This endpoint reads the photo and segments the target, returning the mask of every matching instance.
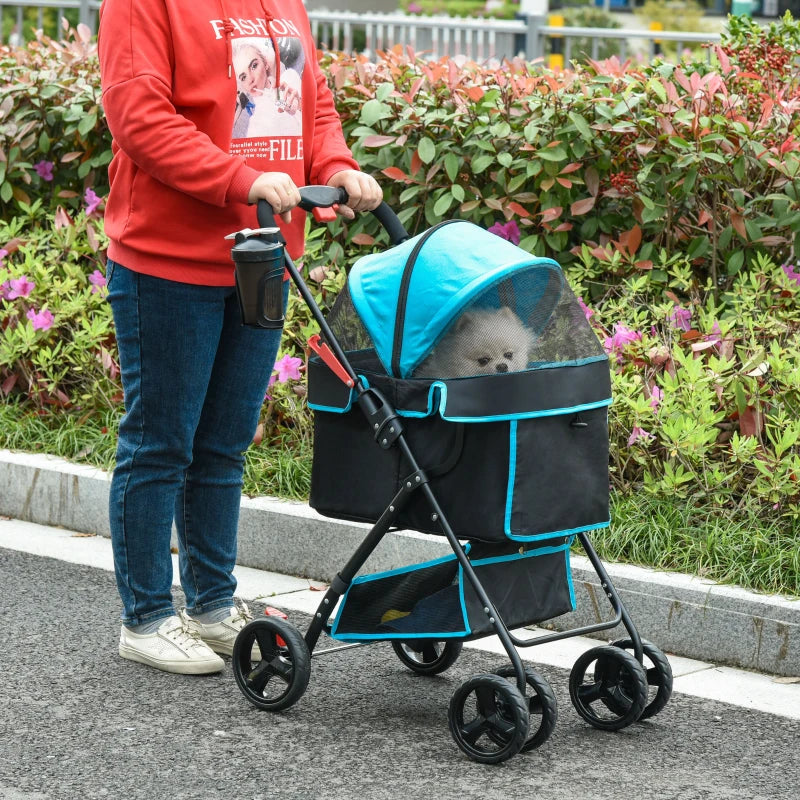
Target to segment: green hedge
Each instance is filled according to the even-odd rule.
[[[556,75],[520,61],[490,68],[454,60],[411,60],[398,48],[376,64],[338,53],[322,57],[348,137],[362,166],[382,180],[387,199],[413,233],[445,217],[465,217],[562,264],[613,359],[615,401],[611,408],[612,482],[622,495],[663,497],[734,514],[745,510],[787,520],[800,519],[800,354],[798,350],[800,115],[797,24],[789,17],[763,30],[747,20],[737,19],[709,65],[657,63],[636,69],[612,59]],[[108,306],[102,302],[103,251],[102,209],[110,144],[100,105],[95,47],[84,30],[59,43],[43,38],[22,51],[1,54],[0,115],[0,395],[43,413],[55,407],[99,413],[120,403],[118,369]],[[354,221],[311,230],[304,266],[319,300],[328,305],[342,286],[346,267],[357,255],[386,245],[371,214]],[[277,383],[264,415],[264,441],[309,447],[310,425],[301,381]],[[302,359],[312,324],[303,303],[293,298],[281,356]]]

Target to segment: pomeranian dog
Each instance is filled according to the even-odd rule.
[[[413,377],[445,379],[512,372],[526,369],[529,359],[529,353],[534,343],[533,334],[507,305],[497,309],[477,309],[464,312],[431,353],[414,372]]]

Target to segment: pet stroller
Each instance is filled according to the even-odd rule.
[[[243,695],[258,708],[279,712],[297,702],[309,684],[310,656],[387,640],[404,666],[421,675],[439,674],[454,664],[465,641],[496,634],[511,662],[494,673],[474,676],[456,689],[449,704],[448,723],[458,747],[472,760],[494,764],[544,744],[556,724],[556,698],[544,677],[523,663],[516,649],[624,625],[629,637],[582,654],[569,677],[570,698],[579,715],[595,728],[616,730],[660,712],[672,694],[671,665],[659,649],[640,638],[586,533],[609,524],[607,410],[611,400],[609,361],[555,261],[537,257],[466,221],[446,221],[411,239],[385,203],[375,211],[394,247],[359,259],[328,316],[324,317],[290,258],[284,257],[270,208],[263,202],[259,208],[259,230],[240,232],[233,252],[245,324],[280,324],[279,293],[266,285],[280,281],[285,265],[323,332],[309,342],[315,353],[308,366],[309,406],[315,410],[311,505],[326,516],[373,523],[367,536],[328,588],[304,636],[288,622],[272,616],[250,622],[237,637],[233,657],[234,675]],[[569,555],[576,539],[587,553],[615,615],[609,620],[532,639],[511,632],[576,609]],[[377,574],[358,574],[384,535],[395,528],[439,534],[450,543],[452,555]],[[338,189],[303,187],[301,208],[327,208],[342,200]],[[260,260],[268,264],[258,281],[240,277]],[[322,632],[344,644],[314,652]],[[457,368],[436,353],[471,362]]]

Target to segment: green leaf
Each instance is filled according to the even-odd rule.
[[[708,236],[698,236],[691,241],[687,250],[687,258],[691,260],[697,258],[704,256],[710,250],[710,245]]]
[[[667,103],[667,97],[665,88],[661,81],[654,77],[647,81],[646,88],[658,96],[659,100],[663,103]]]
[[[729,275],[733,275],[739,272],[744,262],[744,253],[741,249],[731,254],[727,261],[727,271]]]
[[[509,167],[513,162],[513,156],[508,152],[504,152],[498,153],[497,160],[503,167]]]
[[[375,95],[378,100],[382,102],[394,91],[395,87],[392,82],[386,82],[381,84],[377,87]]]
[[[446,174],[451,182],[455,182],[459,169],[459,159],[452,153],[447,153],[444,160]]]
[[[547,161],[559,161],[567,159],[567,153],[562,147],[557,146],[555,147],[548,147],[537,151],[537,156]]]
[[[91,131],[93,131],[97,124],[97,116],[96,112],[94,112],[81,118],[81,119],[78,125],[78,131],[82,137],[86,137]]]
[[[751,220],[745,220],[745,227],[750,241],[756,241],[762,237],[763,233],[759,225]]]
[[[464,189],[461,185],[457,184],[453,184],[450,189],[451,194],[455,200],[460,203],[464,201],[465,197],[465,193]]]
[[[571,120],[582,137],[588,141],[592,141],[594,137],[593,133],[588,123],[585,118],[576,112],[570,111],[567,116]]]
[[[46,132],[47,131],[42,131],[39,137],[39,150],[43,153],[48,153],[50,148],[50,141],[49,137]]]
[[[393,115],[392,110],[390,106],[376,99],[371,99],[362,104],[359,120],[362,124],[370,128],[378,121],[389,118]]]
[[[427,137],[421,137],[418,147],[418,154],[423,163],[430,164],[436,156],[436,147],[433,141]]]
[[[481,173],[494,162],[495,159],[493,155],[483,154],[473,158],[470,165],[472,173],[476,175]]]
[[[435,203],[433,207],[433,213],[436,218],[442,218],[451,207],[453,200],[453,196],[448,192],[443,194]]]
[[[0,197],[5,203],[9,202],[13,195],[13,189],[11,185],[7,180],[0,187]]]

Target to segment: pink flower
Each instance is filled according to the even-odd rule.
[[[635,425],[628,440],[628,445],[629,447],[641,439],[645,444],[654,439],[654,435]]]
[[[4,281],[0,286],[0,299],[8,300],[8,293],[11,291],[10,286],[10,281]]]
[[[604,340],[604,347],[607,353],[617,353],[617,359],[620,363],[622,359],[621,354],[627,344],[641,340],[642,335],[639,331],[634,331],[619,323],[614,323],[614,334]]]
[[[6,293],[6,298],[10,300],[18,298],[27,298],[35,287],[35,283],[28,280],[27,276],[23,275],[18,279],[10,279],[8,282],[9,289]]]
[[[673,311],[669,318],[674,327],[686,331],[690,330],[691,326],[691,319],[692,315],[691,310],[682,308],[682,307],[675,305]]]
[[[510,220],[507,224],[503,224],[499,222],[491,226],[488,231],[510,242],[515,245],[519,244],[521,237],[520,231],[518,225],[514,220]]]
[[[719,344],[722,339],[721,329],[720,329],[718,321],[714,321],[712,328],[710,333],[703,336],[703,340],[711,342],[714,344]]]
[[[53,170],[54,166],[53,162],[43,160],[34,165],[34,169],[37,173],[44,181],[49,182],[53,180]]]
[[[300,358],[286,355],[275,363],[275,368],[277,375],[276,380],[279,382],[286,382],[289,380],[299,380],[301,376],[299,369],[303,362]]]
[[[407,8],[409,14],[418,14],[422,12],[422,7],[414,2],[410,2]]]
[[[800,285],[800,273],[794,267],[798,265],[792,265],[787,263],[787,264],[782,265],[782,268],[787,277],[798,285]]]
[[[656,412],[663,398],[663,391],[657,386],[653,386],[650,392],[650,402],[649,404],[653,411]]]
[[[91,188],[87,188],[84,195],[84,201],[86,205],[86,214],[89,216],[94,213],[102,201]]]
[[[595,312],[588,307],[585,303],[581,297],[577,297],[579,305],[582,310],[585,317],[588,320],[593,316]]]
[[[3,248],[0,248],[0,265],[2,265],[4,259],[9,253],[10,252]]]
[[[36,312],[35,309],[29,309],[26,315],[27,318],[32,321],[34,330],[48,330],[52,325],[54,318],[52,314],[49,310],[45,309],[40,312]]]
[[[100,271],[96,269],[92,274],[90,274],[88,279],[92,286],[91,293],[95,293],[100,292],[102,288],[106,286],[106,279]]]

